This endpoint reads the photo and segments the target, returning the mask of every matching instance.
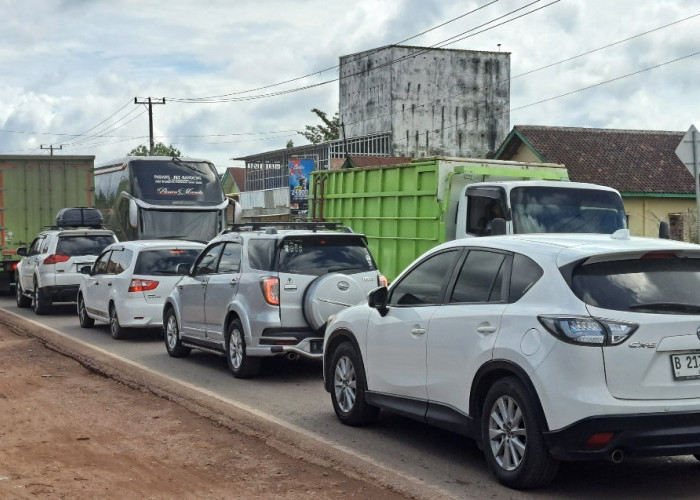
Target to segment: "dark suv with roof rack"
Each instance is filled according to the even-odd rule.
[[[40,314],[47,314],[54,302],[75,302],[83,276],[79,268],[91,265],[106,246],[118,240],[113,232],[102,227],[102,217],[97,209],[81,207],[63,209],[57,214],[57,225],[39,233],[29,247],[20,247],[16,252],[24,258],[18,264],[16,273],[16,302],[18,307],[23,308],[33,305],[35,313]]]
[[[324,329],[329,316],[364,299],[367,293],[386,281],[380,274],[368,248],[365,236],[334,225],[309,223],[277,224],[235,225],[211,241],[203,251],[166,301],[163,312],[167,352],[173,357],[185,357],[194,348],[226,356],[229,367],[235,377],[244,378],[257,375],[262,358],[274,356],[321,358]]]

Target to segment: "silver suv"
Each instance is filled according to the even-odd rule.
[[[101,228],[101,216],[95,222],[89,221],[90,227],[77,227],[75,220],[63,217],[63,210],[57,217],[57,226],[39,233],[29,247],[20,247],[16,252],[24,258],[18,264],[16,273],[16,306],[23,309],[32,305],[37,315],[47,314],[54,302],[76,302],[78,290],[83,277],[80,271],[82,267],[92,265],[104,248],[118,240],[112,231]],[[80,212],[80,220],[87,220],[94,209],[77,208]],[[68,227],[59,227],[60,223]]]
[[[252,377],[260,371],[261,358],[275,356],[322,358],[323,331],[329,316],[363,300],[368,292],[384,282],[368,249],[365,236],[331,224],[299,224],[234,226],[211,241],[191,267],[181,266],[180,272],[186,274],[165,302],[163,314],[166,348],[171,357],[185,357],[195,348],[226,356],[230,370],[236,378]]]

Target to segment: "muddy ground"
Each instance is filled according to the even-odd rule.
[[[0,315],[0,498],[149,498],[358,498],[387,499],[426,496],[403,485],[400,478],[383,477],[366,464],[356,463],[317,444],[310,443],[234,409],[170,382],[119,364],[104,354],[89,352],[89,348],[67,344],[34,326]]]

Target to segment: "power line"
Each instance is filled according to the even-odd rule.
[[[250,93],[268,89],[308,78],[331,70],[338,69],[340,65],[334,65],[302,76],[296,77],[280,82],[246,90],[219,95],[196,98],[192,98],[192,100],[207,100],[224,98],[237,95]],[[493,0],[489,2],[440,24],[415,35],[394,43],[394,45],[398,45],[419,37],[430,32],[445,26],[496,3],[501,0]],[[168,97],[169,100],[175,100],[178,98]],[[374,52],[382,49],[374,49]]]
[[[340,77],[291,89],[250,96],[211,98],[183,98],[169,97],[168,100],[175,102],[188,103],[209,104],[229,102],[238,102],[247,101],[279,96],[311,89],[329,84],[340,80]],[[395,60],[389,61],[368,70],[362,70],[342,78],[365,74],[372,71],[395,64],[403,60],[416,57],[440,47],[451,44],[469,37],[477,35],[499,26],[506,24],[548,7],[561,1],[562,0],[554,0],[543,6],[498,24],[457,40],[452,40],[456,37],[472,32],[474,28],[463,32],[410,55],[401,57]],[[535,0],[523,6],[522,6],[479,26],[476,29],[513,14],[542,0]],[[370,51],[362,56],[367,57],[376,51]]]

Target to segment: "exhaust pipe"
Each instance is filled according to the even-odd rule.
[[[619,449],[615,449],[610,455],[610,460],[614,463],[618,464],[622,462],[624,458],[624,452]]]
[[[287,354],[286,358],[293,361],[299,358],[298,354],[291,352]]]

